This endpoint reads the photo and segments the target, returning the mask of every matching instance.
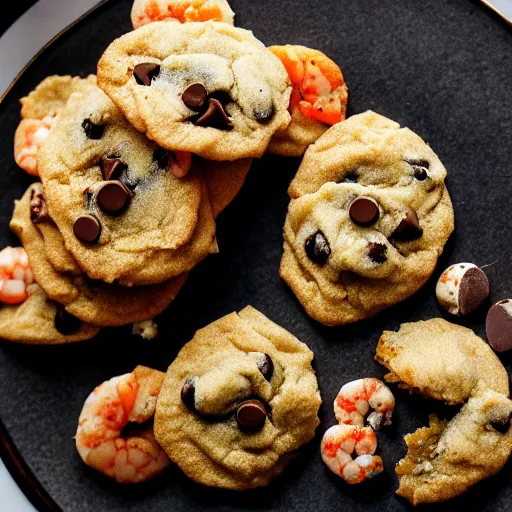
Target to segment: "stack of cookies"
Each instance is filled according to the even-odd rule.
[[[149,320],[163,311],[174,299],[191,269],[209,254],[218,252],[215,217],[231,202],[241,188],[253,158],[264,154],[274,134],[287,128],[291,120],[289,108],[291,89],[289,77],[281,61],[248,31],[213,22],[177,25],[161,22],[142,27],[113,42],[99,61],[97,78],[48,77],[27,97],[22,99],[22,123],[18,131],[36,140],[19,151],[16,158],[21,167],[40,177],[42,183],[33,183],[16,204],[10,228],[18,235],[27,254],[38,291],[54,302],[52,312],[31,305],[31,293],[23,305],[31,317],[46,318],[45,327],[37,332],[4,334],[0,326],[1,336],[18,341],[56,343],[92,337],[99,327],[122,325]],[[77,336],[84,323],[96,327]],[[11,306],[10,318],[19,310]],[[50,322],[52,313],[61,319]]]

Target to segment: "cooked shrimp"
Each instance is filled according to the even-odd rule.
[[[234,14],[226,0],[135,0],[132,8],[131,15],[132,24],[135,29],[147,24],[157,21],[173,21],[182,23],[189,22],[202,22],[210,20],[227,23],[233,25]]]
[[[365,417],[371,408],[375,410],[367,417],[367,421],[376,431],[383,425],[390,425],[395,403],[394,397],[389,388],[381,381],[375,378],[364,378],[347,383],[342,386],[335,400],[334,405],[335,415],[340,424],[356,425],[360,426],[364,425]]]
[[[0,253],[0,302],[7,304],[19,304],[25,301],[29,296],[28,287],[34,283],[34,278],[26,252],[22,247],[5,247]]]
[[[47,116],[42,119],[23,119],[18,126],[14,138],[14,157],[17,164],[28,173],[34,176],[38,176],[38,170],[37,157],[40,144],[47,138],[56,118],[52,116]]]
[[[321,444],[321,451],[322,459],[329,469],[342,478],[349,484],[357,484],[374,477],[383,471],[383,462],[381,457],[373,455],[377,447],[377,441],[375,433],[371,427],[361,427],[349,425],[337,425],[328,429],[323,436]],[[354,460],[353,458],[354,451],[357,456]]]
[[[159,475],[169,464],[169,460],[165,453],[155,440],[152,425],[144,427],[138,433],[122,437],[122,430],[129,422],[142,423],[151,419],[154,414],[157,397],[163,381],[164,374],[146,367],[139,366],[131,373],[113,378],[97,387],[86,400],[80,416],[76,437],[76,447],[81,457],[86,464],[121,483],[138,483]]]
[[[192,153],[183,151],[173,151],[169,153],[169,158],[171,171],[173,175],[177,178],[181,178],[185,176],[189,171],[191,167],[192,163]]]
[[[291,80],[293,89],[289,109],[292,114],[297,107],[304,117],[316,120],[329,125],[333,125],[345,119],[348,96],[348,90],[341,71],[337,64],[320,51],[301,46],[287,45],[283,46],[273,46],[269,48],[283,63]]]

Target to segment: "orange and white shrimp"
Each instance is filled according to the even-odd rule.
[[[27,254],[22,247],[5,247],[0,253],[0,302],[6,304],[19,304],[25,301],[29,296],[28,287],[34,283],[34,278]]]
[[[395,404],[395,400],[393,395],[389,388],[381,381],[375,378],[364,378],[347,383],[342,386],[334,402],[334,410],[336,418],[340,424],[344,424],[361,426],[364,425],[365,417],[371,408],[375,410],[367,418],[367,423],[377,430],[383,425],[390,425]]]
[[[28,173],[33,176],[38,176],[38,168],[37,157],[40,145],[48,136],[55,121],[55,116],[47,116],[42,119],[23,119],[16,130],[14,138],[14,157],[17,164]]]
[[[89,396],[85,402],[79,419],[79,423],[75,439],[78,452],[85,463],[97,470],[121,483],[138,483],[157,476],[168,466],[170,462],[164,451],[155,440],[152,425],[141,426],[141,431],[122,437],[122,429],[131,422],[144,423],[153,417],[156,405],[156,400],[162,385],[164,373],[144,367],[139,366],[131,373],[112,378],[98,386]]]
[[[131,18],[132,24],[135,29],[147,24],[158,21],[171,21],[183,23],[190,22],[202,22],[212,20],[212,21],[223,22],[232,25],[234,24],[234,14],[226,0],[135,0],[131,12]]]
[[[293,88],[289,109],[292,114],[297,108],[303,116],[329,125],[333,125],[344,120],[346,115],[346,108],[348,100],[348,90],[341,71],[337,64],[320,51],[297,45],[285,45],[268,47],[283,63],[290,78]]]
[[[383,462],[380,456],[374,456],[377,446],[377,441],[375,433],[371,427],[363,427],[348,425],[336,425],[326,431],[321,442],[321,454],[324,462],[332,472],[343,478],[348,484],[358,484],[377,475],[383,471]],[[354,451],[357,456],[353,458]]]

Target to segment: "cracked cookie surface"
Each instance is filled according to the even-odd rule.
[[[432,273],[445,244],[454,227],[453,210],[450,198],[444,183],[446,171],[436,155],[422,139],[411,131],[384,117],[369,111],[332,127],[309,149],[289,189],[291,199],[284,228],[284,250],[279,273],[289,285],[310,316],[327,325],[340,325],[371,317],[379,311],[409,297],[422,286]]]
[[[319,421],[317,415],[321,401],[316,378],[311,365],[313,354],[307,346],[250,306],[237,313],[232,313],[199,330],[191,341],[185,345],[169,368],[158,400],[155,418],[155,436],[170,457],[191,478],[204,485],[241,490],[263,486],[282,471],[299,447],[312,439]],[[256,419],[262,420],[256,427],[248,430],[243,427]]]
[[[155,22],[124,35],[112,43],[103,55],[98,65],[98,84],[113,100],[137,129],[162,146],[171,150],[189,151],[212,160],[232,160],[263,155],[273,134],[286,128],[290,121],[288,110],[291,87],[287,73],[280,60],[248,31],[217,22],[174,24]]]

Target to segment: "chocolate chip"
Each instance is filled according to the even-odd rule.
[[[345,174],[342,179],[341,182],[348,183],[357,183],[358,177],[357,173],[352,171]]]
[[[184,404],[191,410],[195,412],[196,411],[195,404],[195,384],[198,378],[194,376],[192,377],[187,377],[184,382],[181,391],[181,399]]]
[[[33,223],[39,223],[44,221],[49,218],[48,210],[43,194],[38,190],[31,190],[30,211],[30,218]]]
[[[380,215],[379,206],[377,202],[373,198],[365,196],[359,196],[350,203],[349,212],[350,217],[353,222],[361,226],[368,226],[374,224],[378,219]]]
[[[479,267],[472,267],[465,271],[460,282],[459,294],[458,298],[459,314],[464,315],[469,314],[478,308],[489,295],[490,291],[490,287],[488,279],[485,273]]]
[[[258,359],[257,364],[259,370],[262,374],[266,380],[270,382],[273,374],[274,368],[273,362],[271,358],[268,354],[262,354],[260,358]]]
[[[70,335],[76,332],[80,329],[81,325],[81,321],[77,318],[69,313],[62,307],[59,304],[54,320],[54,326],[58,332],[64,335]]]
[[[128,203],[131,195],[131,192],[119,181],[105,181],[100,186],[96,192],[96,201],[100,209],[104,212],[112,215],[119,214],[124,210]]]
[[[88,243],[93,243],[97,242],[101,234],[101,224],[99,220],[93,215],[85,214],[76,219],[73,225],[73,231],[76,237],[83,242]]]
[[[387,251],[387,247],[385,244],[373,242],[368,243],[368,253],[371,260],[376,263],[381,264],[387,261],[387,257],[386,255]]]
[[[428,172],[430,165],[427,160],[406,160],[407,163],[412,166],[415,178],[419,181],[425,181],[428,177]]]
[[[322,231],[319,230],[307,238],[305,242],[305,249],[306,253],[310,260],[316,263],[320,264],[324,264],[328,259],[331,253],[330,245],[329,245],[328,241]]]
[[[142,63],[138,64],[134,67],[133,74],[136,81],[139,85],[150,86],[153,79],[157,77],[160,71],[160,65],[153,63]]]
[[[214,98],[210,98],[207,110],[195,120],[195,124],[198,126],[210,127],[225,130],[232,130],[234,126],[233,125],[226,113],[223,106],[220,101]]]
[[[94,140],[98,140],[102,138],[104,131],[105,125],[101,125],[93,123],[90,119],[85,119],[82,123],[82,128],[84,129],[86,136],[90,139]]]
[[[169,168],[170,162],[169,156],[169,152],[163,148],[159,147],[155,151],[153,155],[153,159],[157,164],[159,168],[163,170],[167,170]]]
[[[273,104],[269,106],[263,107],[256,107],[253,111],[254,118],[261,124],[266,124],[270,122],[274,117],[276,112],[275,108]]]
[[[505,299],[493,305],[488,312],[486,322],[486,331],[488,340],[493,349],[499,352],[505,351],[512,348],[512,299]]]
[[[512,419],[512,412],[506,417],[500,418],[496,420],[490,422],[491,427],[497,431],[502,434],[506,434],[509,430],[511,425]]]
[[[189,109],[194,111],[199,112],[203,106],[207,98],[208,94],[206,88],[201,84],[197,83],[191,85],[183,92],[182,97],[183,102]]]
[[[420,227],[418,218],[416,212],[412,209],[408,208],[405,212],[403,217],[399,224],[391,236],[395,239],[401,241],[408,241],[416,239],[421,237],[423,233],[423,229]]]
[[[261,401],[257,399],[249,399],[251,400],[246,400],[239,404],[236,410],[236,417],[240,430],[260,430],[264,425],[266,420],[267,412],[265,404]]]
[[[119,180],[122,174],[127,168],[127,164],[124,163],[120,158],[112,156],[103,156],[100,162],[100,166],[102,173],[103,179],[107,181],[114,180]]]
[[[223,90],[213,91],[209,96],[209,98],[213,98],[219,101],[224,107],[229,104],[233,102],[233,100],[228,92]]]

